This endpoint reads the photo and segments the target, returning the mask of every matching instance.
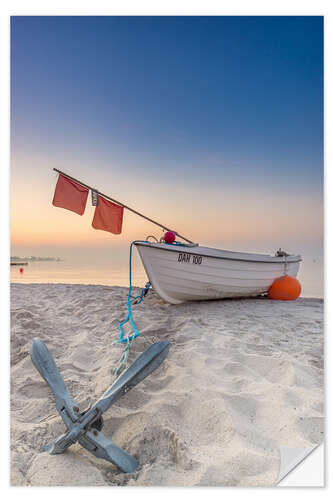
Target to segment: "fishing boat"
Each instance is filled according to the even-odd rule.
[[[134,243],[138,251],[150,283],[157,294],[164,300],[175,305],[186,301],[259,296],[267,293],[274,280],[284,275],[296,277],[302,260],[300,255],[289,255],[280,250],[273,256],[264,254],[244,253],[212,248],[190,244],[169,244],[162,242],[141,241]]]
[[[296,278],[301,260],[301,255],[290,255],[280,249],[274,255],[238,252],[201,246],[153,219],[63,172],[54,168],[59,175],[53,202],[55,206],[67,209],[83,215],[89,190],[92,195],[92,203],[95,207],[95,214],[92,224],[94,228],[117,234],[121,234],[123,211],[125,209],[160,227],[165,233],[159,242],[153,235],[155,242],[150,241],[149,237],[145,240],[132,242],[130,249],[130,257],[132,253],[132,244],[137,248],[150,283],[158,295],[167,302],[177,304],[186,301],[259,296],[267,293],[277,278],[284,278],[290,281]],[[291,290],[287,290],[285,282],[282,286],[285,291],[274,292],[272,299],[293,300],[299,296],[301,289],[300,285],[294,283]],[[142,293],[146,293],[150,285],[148,283]],[[176,241],[176,236],[185,242]],[[131,282],[130,280],[129,297],[131,292]]]

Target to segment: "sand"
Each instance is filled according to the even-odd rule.
[[[276,484],[280,466],[280,447],[310,447],[323,441],[324,428],[323,405],[323,302],[319,299],[299,299],[296,303],[254,299],[194,302],[177,305],[166,304],[153,292],[135,309],[134,314],[141,335],[131,347],[130,362],[155,341],[168,339],[171,343],[170,352],[165,362],[149,377],[127,394],[105,414],[103,433],[139,460],[141,468],[134,474],[123,474],[111,464],[96,458],[77,444],[61,455],[49,456],[42,448],[65,430],[48,387],[33,366],[29,355],[32,339],[37,336],[45,342],[53,355],[66,382],[82,410],[99,397],[115,378],[112,371],[120,356],[122,347],[111,343],[118,337],[118,321],[124,318],[127,289],[122,287],[49,284],[12,284],[11,309],[11,485],[77,485],[81,486],[134,485],[174,486],[178,485],[269,486]]]

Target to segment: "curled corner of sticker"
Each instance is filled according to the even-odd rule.
[[[280,447],[280,469],[279,476],[276,482],[277,485],[308,456],[320,445],[318,444],[311,447],[305,448],[296,448]]]

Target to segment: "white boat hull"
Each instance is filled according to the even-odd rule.
[[[285,274],[296,277],[298,272],[301,259],[301,256],[274,257],[267,255],[241,253],[207,248],[199,246],[193,247],[169,245],[162,243],[137,242],[136,245],[149,280],[157,294],[164,300],[170,303],[177,304],[186,301],[258,296],[267,293],[271,285],[275,279]]]

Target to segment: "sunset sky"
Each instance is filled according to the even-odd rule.
[[[124,248],[134,239],[153,234],[161,236],[159,229],[135,216],[125,212],[122,236],[117,236],[91,228],[93,209],[89,200],[83,217],[51,205],[57,176],[52,167],[58,168],[174,229],[201,244],[236,250],[273,252],[280,246],[289,251],[316,257],[322,253],[323,220],[323,19],[309,17],[11,17],[11,223],[12,255],[67,256],[79,251],[83,255],[98,255],[111,249]]]

